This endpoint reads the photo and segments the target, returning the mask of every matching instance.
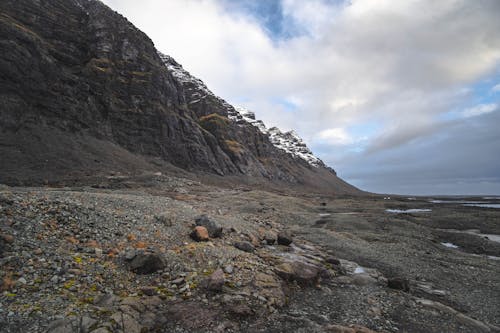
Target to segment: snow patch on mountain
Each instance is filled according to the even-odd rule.
[[[228,118],[239,123],[249,123],[259,129],[263,134],[267,135],[274,146],[292,155],[292,156],[300,158],[306,161],[311,165],[317,167],[324,166],[324,163],[312,153],[312,152],[298,135],[295,131],[282,132],[279,128],[275,127],[267,129],[264,123],[260,120],[255,120],[255,113],[244,108],[238,106],[234,108],[234,112],[228,113]]]
[[[208,96],[215,98],[221,101],[226,108],[228,118],[240,125],[244,126],[250,124],[258,128],[263,134],[268,136],[272,144],[279,149],[284,151],[294,157],[302,159],[315,167],[325,166],[323,162],[313,154],[300,137],[293,131],[283,132],[276,127],[266,128],[265,124],[260,120],[255,119],[255,113],[242,107],[234,107],[210,91],[203,81],[193,76],[171,57],[160,52],[157,52],[171,74],[182,84],[184,89],[190,94],[191,98],[189,104],[199,103]]]

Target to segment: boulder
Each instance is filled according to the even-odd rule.
[[[196,226],[192,232],[191,231],[190,237],[196,241],[200,242],[201,241],[208,241],[209,239],[209,233],[207,229],[205,227],[201,226]]]
[[[321,269],[317,266],[299,261],[292,261],[279,264],[275,269],[276,274],[286,281],[290,282],[294,281],[301,285],[315,285],[319,281]]]
[[[205,215],[201,215],[195,219],[196,226],[201,226],[206,228],[210,237],[213,238],[217,238],[222,236],[222,227],[218,225],[215,221],[211,220]]]
[[[129,269],[134,272],[138,274],[150,274],[162,269],[166,267],[166,264],[164,259],[161,255],[153,253],[148,253],[140,252],[133,258],[129,264]]]
[[[283,245],[287,246],[289,245],[293,242],[293,238],[291,233],[288,231],[281,231],[280,233],[279,231],[277,238],[277,242],[279,245]]]

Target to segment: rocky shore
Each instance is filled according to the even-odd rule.
[[[111,189],[104,186],[65,188],[14,188],[3,186],[0,191],[0,261],[1,265],[0,324],[2,332],[352,332],[498,332],[500,324],[500,244],[477,234],[456,231],[479,228],[481,234],[500,235],[499,210],[451,204],[431,203],[428,198],[333,197],[245,188],[224,188],[204,185],[193,180],[152,175],[148,186],[130,186],[130,179],[122,178],[122,189]],[[419,209],[429,210],[412,213],[388,213],[387,209]]]

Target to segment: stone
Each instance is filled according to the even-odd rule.
[[[24,277],[22,277],[18,279],[17,282],[23,285],[24,285],[28,282],[27,281]]]
[[[164,259],[161,255],[153,253],[138,253],[132,260],[129,264],[129,269],[134,272],[138,274],[150,274],[162,269],[166,267],[166,264]]]
[[[4,242],[8,244],[12,244],[14,241],[14,236],[7,234],[2,234],[4,233],[0,234],[0,238],[3,239]]]
[[[320,275],[320,268],[314,265],[306,263],[299,261],[292,261],[286,262],[280,264],[275,267],[276,274],[286,281],[290,282],[295,281],[301,285],[314,285],[318,283]]]
[[[280,245],[283,245],[288,246],[293,242],[293,238],[291,233],[287,231],[280,231],[282,232],[278,233],[277,239],[277,243]]]
[[[208,290],[217,292],[222,291],[225,282],[223,270],[219,268],[219,269],[215,270],[210,276],[207,281],[207,288]]]
[[[153,296],[157,294],[157,288],[153,286],[143,286],[145,287],[141,287],[140,290],[144,295],[149,296]]]
[[[136,257],[137,251],[135,249],[131,248],[126,248],[124,256],[125,260],[129,261],[133,259],[134,259],[135,255]]]
[[[217,238],[222,236],[222,234],[223,228],[216,223],[215,221],[211,220],[205,215],[200,215],[202,216],[198,216],[195,220],[196,226],[200,226],[205,227],[208,232],[209,237],[213,238]]]
[[[331,333],[376,333],[376,332],[363,326],[357,325],[351,325],[351,327],[344,326],[340,325],[334,325],[328,325],[325,327],[325,331]]]
[[[94,248],[94,251],[97,258],[98,256],[98,258],[102,257],[103,253],[103,250],[100,248]]]
[[[363,273],[359,273],[361,274],[354,274],[352,277],[352,283],[356,285],[362,286],[376,284],[377,282],[377,280],[369,275],[370,274]]]
[[[267,245],[273,245],[276,241],[277,235],[274,233],[269,231],[264,233],[264,241],[265,241]]]
[[[387,286],[390,288],[400,290],[407,292],[411,291],[410,290],[410,284],[408,279],[400,277],[395,277],[397,278],[392,278],[388,279]]]
[[[130,315],[126,313],[120,312],[115,312],[111,317],[111,319],[115,321],[117,323],[118,327],[122,329],[123,332],[132,333],[141,333],[142,329],[142,327],[135,318]]]
[[[99,327],[101,328],[97,328],[97,329],[90,332],[91,333],[108,333],[110,332],[107,328],[103,327]]]
[[[325,331],[331,333],[356,333],[356,331],[352,328],[344,326],[338,325],[327,325],[329,326],[325,327]]]
[[[91,329],[97,322],[95,319],[85,316],[81,317],[75,318],[65,318],[57,320],[51,323],[47,329],[47,333],[70,333],[77,332],[86,333],[90,331]]]
[[[255,247],[250,243],[245,241],[241,241],[239,242],[235,242],[234,245],[236,248],[240,250],[245,252],[252,253],[255,251]]]
[[[226,265],[224,268],[224,272],[228,274],[232,274],[234,270],[234,267],[231,265]]]
[[[176,279],[172,281],[171,280],[171,284],[178,285],[182,284],[184,281],[184,277],[181,277]]]
[[[61,319],[51,322],[53,323],[50,323],[47,329],[47,333],[73,333],[73,325],[72,321],[66,318],[62,319]]]
[[[196,226],[192,232],[191,231],[190,237],[196,241],[200,242],[201,241],[208,241],[209,239],[209,233],[207,229],[205,227],[201,226]]]
[[[246,317],[250,316],[254,314],[253,310],[247,305],[245,304],[235,304],[231,306],[228,309],[231,314],[237,317]]]

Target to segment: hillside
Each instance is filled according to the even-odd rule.
[[[193,77],[172,58],[157,51],[151,40],[123,17],[98,1],[90,0],[21,1],[7,0],[0,4],[0,32],[3,51],[0,55],[0,115],[0,182],[11,184],[69,184],[111,175],[136,175],[180,169],[189,173],[239,177],[264,182],[275,182],[307,186],[335,193],[358,193],[357,189],[339,179],[334,171],[313,155],[298,136],[272,129],[263,131],[250,119],[210,91],[201,80]]]

